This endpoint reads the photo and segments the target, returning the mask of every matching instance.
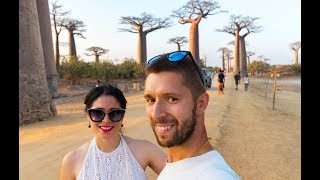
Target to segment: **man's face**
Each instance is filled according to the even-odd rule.
[[[153,73],[149,74],[145,82],[144,96],[146,100],[146,114],[152,128],[157,139],[158,144],[163,147],[171,147],[177,145],[183,144],[192,134],[195,128],[196,122],[195,111],[195,107],[192,97],[191,91],[187,87],[182,84],[182,77],[180,74],[173,72],[163,72],[159,73]]]

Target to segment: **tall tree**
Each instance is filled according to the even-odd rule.
[[[247,66],[249,66],[251,62],[250,61],[250,57],[256,54],[254,53],[256,52],[247,51],[246,56],[247,54]]]
[[[53,24],[54,31],[55,35],[55,53],[56,70],[59,75],[60,65],[60,50],[59,46],[60,44],[59,40],[59,36],[61,32],[64,28],[62,25],[65,21],[65,16],[71,12],[69,11],[62,11],[62,5],[60,5],[59,6],[58,1],[55,1],[51,3],[51,7],[50,11],[51,17]]]
[[[178,10],[173,10],[173,17],[177,17],[179,20],[177,21],[181,24],[191,23],[189,34],[189,49],[195,59],[195,60],[199,61],[200,60],[199,51],[199,25],[202,18],[206,19],[208,15],[214,15],[223,12],[227,12],[225,11],[221,11],[217,1],[213,2],[211,0],[207,1],[197,0],[191,0],[188,2]]]
[[[177,50],[179,51],[181,50],[181,46],[182,46],[186,43],[188,42],[187,38],[183,36],[177,36],[179,37],[170,38],[167,43],[173,43],[177,45]]]
[[[146,38],[147,34],[156,30],[169,27],[171,26],[171,22],[169,17],[163,19],[159,18],[155,18],[150,14],[148,14],[144,12],[143,14],[142,12],[141,17],[130,16],[122,17],[121,16],[120,23],[120,24],[131,25],[131,27],[129,28],[119,28],[119,31],[124,32],[136,33],[138,34],[137,55],[137,63],[140,64],[146,64],[147,58],[147,42]]]
[[[53,109],[54,105],[48,87],[48,83],[46,77],[46,72],[45,68],[39,23],[39,20],[37,10],[36,0],[21,0],[19,3],[19,124],[31,123],[36,121],[43,120],[55,115]]]
[[[45,64],[47,83],[48,81],[48,87],[51,94],[52,98],[54,98],[58,97],[58,77],[56,67],[55,65],[54,54],[52,35],[51,25],[50,20],[49,7],[48,0],[37,0],[37,10],[38,14],[39,22],[41,37],[42,44],[43,54]]]
[[[68,43],[69,51],[68,56],[69,62],[72,57],[77,57],[76,47],[75,38],[74,40],[74,35],[76,35],[80,37],[81,38],[85,39],[85,38],[82,33],[87,31],[86,30],[84,27],[87,26],[80,20],[70,18],[66,18],[64,23],[61,25],[68,30]]]
[[[245,37],[251,33],[256,33],[261,31],[261,26],[256,26],[253,22],[260,18],[254,17],[250,17],[248,16],[244,17],[240,15],[236,16],[237,15],[231,15],[230,18],[230,24],[227,26],[225,26],[221,29],[217,29],[218,32],[225,32],[231,34],[235,36],[234,64],[233,73],[234,75],[241,71],[241,77],[245,76],[247,73],[246,52]],[[244,34],[240,35],[240,31],[243,29],[247,30]]]
[[[101,47],[92,46],[94,47],[91,47],[87,49],[86,50],[93,53],[90,54],[86,53],[84,53],[88,56],[95,56],[95,62],[99,62],[99,57],[104,54],[105,54],[110,50],[106,49],[105,49]]]
[[[294,51],[294,60],[293,64],[297,65],[298,63],[298,52],[301,47],[301,41],[298,41],[290,44],[290,48]]]
[[[225,58],[224,60],[225,54],[225,50],[227,50],[227,48],[225,47],[221,47],[223,48],[220,48],[217,50],[222,52],[222,57],[221,55],[222,60],[222,64],[221,69],[223,70],[227,69],[225,67]]]
[[[258,58],[260,62],[264,61],[264,56],[262,55],[260,55],[256,58]]]
[[[231,53],[234,52],[228,49],[225,49],[226,62],[227,72],[230,72],[231,66],[231,62],[230,61],[232,57],[231,58]]]

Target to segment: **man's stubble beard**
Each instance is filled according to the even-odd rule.
[[[157,142],[161,147],[168,148],[175,146],[180,145],[184,143],[190,138],[194,131],[196,124],[196,115],[195,111],[196,111],[195,105],[194,108],[192,110],[192,115],[191,119],[187,119],[179,124],[177,120],[175,119],[166,120],[164,119],[157,120],[156,122],[150,122],[152,129],[157,140]],[[169,139],[169,137],[160,135],[160,138],[157,134],[155,130],[155,126],[153,126],[157,123],[162,123],[167,122],[170,121],[170,122],[174,121],[175,127],[178,129],[175,129],[175,132],[171,139]],[[163,141],[160,140],[162,139]]]

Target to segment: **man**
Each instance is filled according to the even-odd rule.
[[[239,73],[234,75],[235,84],[236,86],[235,90],[238,90],[238,86],[240,78],[240,71]]]
[[[189,180],[190,179],[210,179],[229,180],[240,179],[236,173],[231,169],[224,159],[212,146],[209,141],[211,138],[207,136],[204,120],[206,110],[209,100],[209,95],[206,91],[203,75],[200,65],[193,59],[192,54],[188,51],[176,51],[171,53],[156,56],[148,61],[146,69],[146,76],[144,95],[146,102],[146,114],[157,140],[158,144],[163,147],[167,148],[167,157],[166,166],[158,176],[158,180],[179,179]]]

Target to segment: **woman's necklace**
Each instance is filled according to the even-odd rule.
[[[208,137],[208,140],[204,143],[206,144],[204,144],[193,153],[192,153],[190,157],[194,157],[194,155],[195,155],[203,149],[209,142],[212,138],[210,137]]]

